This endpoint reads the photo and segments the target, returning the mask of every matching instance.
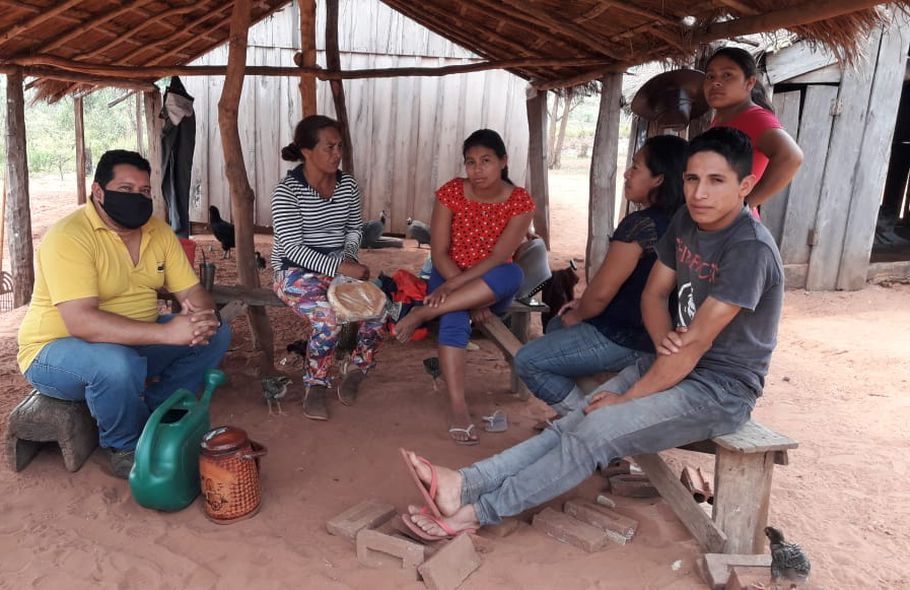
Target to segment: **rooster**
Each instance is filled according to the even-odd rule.
[[[264,258],[259,251],[254,251],[255,256],[257,268],[260,270],[265,270],[267,266],[267,262],[265,258]]]
[[[580,281],[576,271],[577,267],[574,260],[570,260],[569,267],[554,272],[541,291],[541,299],[549,308],[548,313],[543,313],[541,319],[544,332],[549,322],[566,303],[575,300],[574,287]]]
[[[773,527],[767,526],[764,531],[769,540],[772,559],[771,568],[772,588],[779,588],[779,581],[782,576],[790,582],[791,589],[804,582],[808,579],[811,567],[808,559],[798,544],[786,542],[781,531]]]
[[[231,249],[235,247],[235,230],[234,225],[223,220],[217,207],[213,205],[209,207],[209,221],[213,234],[220,243],[223,249],[224,253],[222,258],[229,258]]]

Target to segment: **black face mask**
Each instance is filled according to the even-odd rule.
[[[104,200],[101,206],[111,219],[119,225],[128,229],[136,229],[147,223],[152,214],[153,208],[152,200],[140,193],[119,192],[104,188]]]

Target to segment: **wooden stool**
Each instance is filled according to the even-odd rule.
[[[60,447],[66,469],[73,472],[78,470],[98,445],[98,432],[96,423],[85,403],[60,400],[33,391],[15,407],[9,416],[6,447],[8,462],[12,470],[19,471],[29,464],[45,442],[56,442]]]

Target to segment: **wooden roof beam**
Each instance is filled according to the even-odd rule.
[[[147,65],[158,65],[165,59],[173,55],[178,54],[191,45],[201,36],[206,36],[230,23],[231,18],[229,14],[213,25],[205,29],[202,33],[198,33],[190,36],[188,40],[175,47],[171,50],[161,54],[150,61]],[[222,9],[217,10],[210,14],[216,16],[222,12],[223,8],[231,6],[226,4]],[[179,31],[171,36],[175,38],[180,34],[186,33],[183,31]]]
[[[152,0],[134,0],[133,2],[125,5],[117,10],[100,17],[94,23],[86,25],[80,24],[75,26],[65,33],[50,41],[36,50],[43,53],[49,52],[69,42],[90,31],[127,13],[136,8],[154,1]]]
[[[509,26],[516,28],[538,38],[538,41],[531,45],[536,49],[541,47],[539,44],[542,40],[544,43],[557,44],[570,50],[578,51],[578,47],[573,46],[559,38],[543,38],[539,29],[539,24],[534,20],[529,20],[512,11],[505,10],[500,2],[494,2],[490,0],[473,0],[476,4],[495,13],[501,17],[509,21]]]
[[[296,77],[309,72],[321,80],[354,79],[411,76],[438,76],[496,69],[571,67],[609,66],[611,62],[597,58],[575,59],[553,58],[520,58],[436,67],[406,67],[348,70],[330,70],[319,66],[305,67],[247,66],[247,75],[278,76],[291,76]],[[36,55],[10,59],[0,63],[0,73],[13,70],[18,67],[56,71],[60,77],[68,73],[112,79],[157,79],[173,75],[190,76],[215,76],[226,75],[226,65],[188,66],[121,66],[83,63],[50,55]]]
[[[118,44],[130,39],[150,26],[154,25],[158,20],[192,12],[199,8],[194,5],[192,6],[182,7],[169,10],[161,13],[157,19],[151,19],[132,29],[126,32],[121,36],[89,52],[78,57],[83,61],[90,60],[102,54]],[[151,47],[159,45],[166,40],[160,39],[150,44],[144,43],[127,56],[115,60],[118,62],[129,59]],[[185,29],[178,31],[180,33],[184,33],[199,23],[209,19],[218,14],[221,10],[207,13],[203,16],[185,25]],[[165,39],[170,40],[175,35],[175,33]]]
[[[747,4],[739,0],[717,0],[720,4],[737,12],[743,15],[750,16],[759,14],[759,11]]]
[[[105,76],[75,72],[71,72],[45,67],[23,67],[22,70],[25,76],[81,84],[88,84],[96,86],[105,86],[141,90],[151,90],[155,88],[152,80],[139,79],[135,76],[130,78]],[[0,66],[0,73],[7,74],[16,69],[6,66]]]
[[[654,21],[660,22],[661,24],[678,26],[680,23],[675,20],[653,12],[639,8],[627,2],[621,2],[614,0],[600,0],[602,4],[632,14]]]
[[[71,9],[67,11],[54,16],[59,20],[74,24],[81,25],[91,14],[84,11],[75,9]],[[17,0],[0,0],[0,5],[4,5],[23,10],[36,14],[42,14],[45,9],[44,7],[39,7],[24,3]],[[115,31],[107,27],[99,26],[94,29],[110,37],[116,37],[122,33]],[[130,43],[136,45],[140,43],[131,40]]]
[[[694,32],[693,41],[697,43],[703,43],[742,35],[768,32],[784,28],[789,29],[798,26],[805,25],[870,8],[882,3],[882,0],[827,0],[823,2],[809,1],[777,11],[710,24]]]
[[[402,14],[420,23],[427,28],[437,34],[454,41],[462,47],[471,51],[478,55],[490,59],[494,58],[487,49],[478,39],[469,37],[458,32],[454,29],[449,29],[433,20],[431,21],[421,18],[421,14],[407,1],[399,3],[390,1],[385,2]]]
[[[494,42],[487,39],[483,41],[495,46],[498,44],[521,56],[526,57],[531,55],[528,46],[516,43],[503,36],[500,32],[493,28],[483,25],[474,20],[473,24],[477,30],[482,32],[498,40]],[[447,14],[439,10],[429,2],[424,2],[418,7],[421,12],[430,14],[442,22],[449,22],[453,19],[451,14]]]
[[[66,1],[52,8],[40,12],[30,19],[23,23],[15,25],[0,35],[0,45],[17,36],[51,19],[80,3],[81,0],[66,0]]]
[[[532,7],[524,0],[503,0],[504,3],[515,9],[518,14],[512,16],[523,16],[540,26],[547,27],[576,39],[597,53],[605,55],[615,59],[621,59],[616,53],[599,38],[591,34],[581,26],[571,26],[551,18],[547,12]]]

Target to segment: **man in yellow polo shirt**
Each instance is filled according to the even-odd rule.
[[[219,366],[231,340],[229,327],[220,323],[212,298],[201,286],[173,230],[161,220],[152,217],[150,164],[137,153],[116,149],[103,154],[98,163],[88,203],[52,226],[37,251],[35,289],[29,309],[20,327],[18,363],[25,377],[41,394],[65,400],[84,400],[98,423],[100,444],[111,451],[111,468],[117,477],[128,478],[136,444],[150,413],[178,388],[199,390],[205,370]],[[174,294],[184,310],[180,315],[158,315],[156,290],[163,287]],[[158,379],[147,387],[147,378]]]

